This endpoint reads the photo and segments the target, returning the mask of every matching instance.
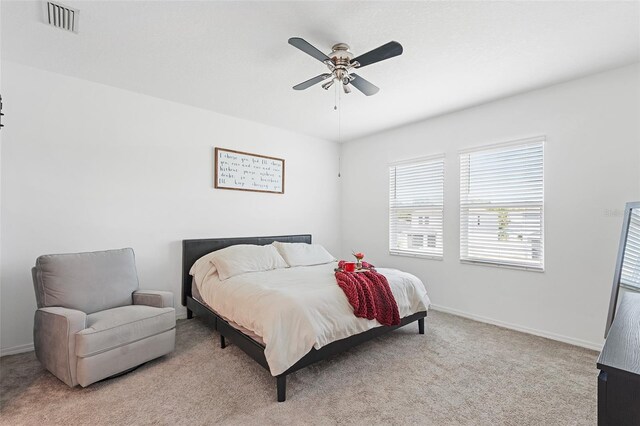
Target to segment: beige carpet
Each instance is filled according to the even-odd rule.
[[[275,402],[275,378],[233,345],[220,350],[217,335],[197,320],[180,320],[177,327],[177,349],[173,354],[142,366],[132,373],[83,388],[70,389],[40,367],[33,353],[3,357],[0,361],[0,423],[4,425],[110,424],[358,424],[485,425],[596,425],[596,381],[595,352],[437,312],[429,312],[426,335],[417,335],[417,325],[413,324],[333,358],[302,370],[289,377],[287,402]]]

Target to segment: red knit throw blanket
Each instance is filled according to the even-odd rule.
[[[372,269],[364,272],[347,272],[339,271],[335,272],[337,283],[343,290],[354,310],[354,314],[358,317],[370,319],[375,319],[383,325],[400,325],[400,319],[398,307],[387,280],[385,276]],[[373,266],[363,261],[363,268],[371,267]],[[341,270],[345,262],[341,261],[338,266]]]

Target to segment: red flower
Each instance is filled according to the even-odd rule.
[[[358,252],[354,253],[352,253],[355,258],[359,260],[361,260],[365,257],[364,253]]]

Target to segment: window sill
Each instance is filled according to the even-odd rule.
[[[399,252],[389,251],[389,255],[395,256],[408,257],[419,258],[442,261],[443,260],[443,256],[432,255],[426,254],[413,253]]]
[[[494,262],[488,261],[472,260],[460,259],[460,263],[466,264],[484,266],[506,269],[518,270],[525,271],[542,273],[545,271],[543,266],[539,267],[529,266],[514,265],[510,264],[505,264]]]

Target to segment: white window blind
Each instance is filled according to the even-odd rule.
[[[629,221],[629,225],[622,266],[620,283],[625,286],[640,290],[640,208],[632,208],[630,212]]]
[[[421,256],[442,259],[443,253],[443,203],[444,181],[444,156],[426,158],[390,165],[389,170],[389,200],[390,204],[389,215],[389,249],[391,254]]]
[[[461,261],[482,263],[537,270],[544,270],[543,217],[544,203],[543,169],[544,137],[532,139],[460,153],[460,257]]]

